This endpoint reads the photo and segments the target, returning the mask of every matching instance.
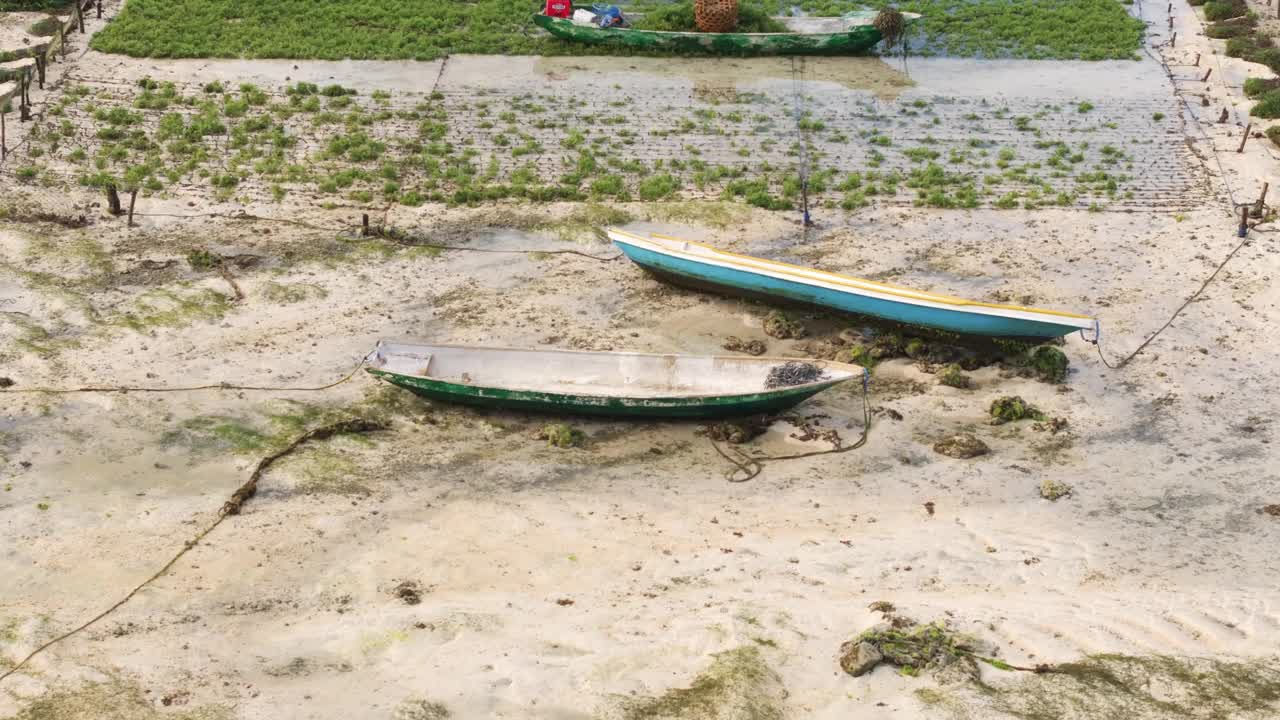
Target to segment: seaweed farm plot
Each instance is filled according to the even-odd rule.
[[[304,83],[267,87],[252,84],[82,81],[70,84],[3,171],[19,183],[48,188],[113,186],[149,197],[196,192],[229,202],[280,201],[293,194],[330,206],[440,203],[473,204],[495,201],[733,199],[776,211],[798,207],[804,178],[812,205],[851,211],[873,203],[953,208],[1187,209],[1202,202],[1207,184],[1182,137],[1176,102],[1163,97],[1051,100],[1022,97],[945,96],[915,91],[887,99],[822,83],[759,83],[750,90],[672,92],[671,82],[583,86],[540,77],[516,86],[442,82],[438,90],[417,93]]]

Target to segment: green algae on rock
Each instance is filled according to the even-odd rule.
[[[1019,396],[1004,396],[993,401],[989,409],[989,413],[992,417],[991,424],[996,425],[1027,419],[1042,421],[1048,419],[1045,414]]]

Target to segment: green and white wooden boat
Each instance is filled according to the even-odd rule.
[[[538,14],[533,17],[534,23],[559,39],[596,44],[613,44],[635,48],[681,52],[732,55],[797,55],[801,54],[826,55],[846,55],[866,52],[882,40],[881,32],[872,24],[876,13],[866,12],[842,18],[778,18],[796,28],[795,32],[773,33],[714,33],[661,31],[624,28],[602,28],[590,25],[578,25],[569,20]],[[908,25],[921,17],[914,13],[902,13]]]
[[[784,410],[833,385],[865,375],[863,367],[821,360],[801,360],[824,370],[815,382],[774,388],[765,387],[770,371],[791,359],[742,356],[705,356],[431,345],[380,340],[370,360],[369,373],[429,399],[515,410],[634,417],[702,418],[744,415]]]

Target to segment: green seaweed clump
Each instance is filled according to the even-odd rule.
[[[856,344],[839,350],[835,355],[833,359],[837,362],[860,365],[868,369],[873,368],[876,361],[871,351],[865,346],[860,344]]]
[[[937,373],[939,383],[947,386],[962,389],[968,389],[972,387],[972,381],[970,377],[964,374],[960,365],[953,363],[945,367]]]
[[[545,425],[539,432],[538,439],[546,440],[549,447],[555,447],[564,449],[576,447],[580,447],[585,439],[584,433],[567,424],[558,423]]]
[[[1052,501],[1055,501],[1071,494],[1073,489],[1071,485],[1060,481],[1049,479],[1044,479],[1040,486],[1040,493],[1042,498]]]
[[[989,412],[992,417],[992,424],[997,425],[1027,419],[1031,419],[1041,421],[1047,419],[1046,415],[1034,406],[1028,403],[1019,396],[1006,396],[994,400],[989,408]]]
[[[1051,383],[1060,383],[1066,380],[1068,372],[1069,360],[1065,354],[1059,348],[1048,345],[1043,345],[1032,348],[1023,358],[1024,365],[1040,380]]]
[[[196,249],[187,254],[187,260],[191,268],[196,271],[207,271],[215,268],[221,264],[221,257],[205,249]]]
[[[849,659],[856,654],[862,643],[867,643],[880,653],[880,662],[897,666],[904,675],[916,676],[921,670],[946,667],[959,660],[971,662],[976,650],[974,639],[952,631],[941,622],[918,624],[895,617],[893,625],[882,625],[866,631],[842,646],[841,665],[850,674]]]
[[[774,309],[765,318],[763,322],[763,330],[767,335],[779,339],[803,338],[808,332],[803,324],[790,318],[783,312]]]
[[[396,709],[393,715],[393,720],[446,720],[453,715],[446,706],[441,703],[423,699],[409,699],[402,702]]]
[[[731,421],[723,421],[710,424],[704,427],[702,431],[708,438],[733,444],[740,444],[745,443],[765,433],[773,421],[773,416],[762,414]]]
[[[918,359],[925,356],[928,352],[928,347],[924,340],[917,338],[912,338],[906,342],[903,352],[906,356],[912,359]]]

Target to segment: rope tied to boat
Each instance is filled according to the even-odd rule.
[[[377,351],[376,349],[363,357],[352,370],[336,381],[324,385],[303,387],[234,385],[226,382],[193,386],[164,387],[122,386],[90,386],[64,389],[39,387],[35,388],[0,389],[0,394],[32,394],[125,393],[135,392],[150,393],[185,392],[211,390],[228,390],[274,392],[317,392],[327,390],[350,381],[369,361]]]
[[[147,578],[134,586],[114,604],[73,628],[47,641],[33,650],[18,662],[0,673],[0,682],[22,670],[31,660],[51,647],[81,632],[110,615],[128,602],[147,586],[169,573],[182,557],[198,545],[230,516],[239,514],[245,503],[256,495],[259,481],[276,462],[310,443],[326,440],[337,435],[369,433],[388,429],[385,423],[356,417],[343,420],[309,430],[296,438],[286,446],[266,456],[259,461],[249,479],[236,490],[217,512],[213,520],[194,536],[185,542],[163,566]]]
[[[1198,299],[1239,251],[1249,244],[1250,240],[1246,237],[1239,242],[1215,268],[1195,292],[1184,300],[1163,325],[1145,339],[1137,348],[1114,364],[1106,358],[1101,347],[1101,323],[1095,319],[1092,337],[1088,336],[1083,328],[1080,332],[1080,337],[1094,346],[1100,359],[1106,367],[1115,370],[1122,369],[1140,354],[1164,331],[1169,328],[1185,309]]]
[[[742,483],[752,480],[763,472],[765,463],[843,453],[862,448],[868,441],[872,415],[869,400],[869,391],[870,371],[864,368],[861,386],[861,394],[863,417],[863,425],[860,437],[853,444],[843,445],[838,437],[833,442],[833,448],[783,455],[769,455],[749,454],[735,447],[728,447],[734,456],[729,455],[713,438],[708,437],[709,442],[719,455],[735,467],[726,473],[726,481],[733,483]]]

